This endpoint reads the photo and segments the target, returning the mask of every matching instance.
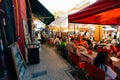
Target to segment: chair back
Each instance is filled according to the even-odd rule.
[[[119,52],[120,51],[120,47],[116,47],[117,51]]]
[[[111,49],[115,55],[116,55],[118,51],[117,50],[116,46],[112,46],[114,45],[110,46]]]
[[[98,52],[104,51],[108,53],[109,54],[111,54],[111,48],[110,50],[105,48],[99,47],[98,48]]]
[[[84,62],[84,67],[86,70],[87,71],[87,75],[90,79],[91,80],[105,80],[105,72],[102,70],[91,64],[87,62]],[[80,64],[79,65],[81,68]],[[83,63],[82,64],[83,66]]]
[[[78,55],[74,53],[70,53],[70,57],[72,62],[73,62],[77,67],[80,61],[81,61],[79,56]]]

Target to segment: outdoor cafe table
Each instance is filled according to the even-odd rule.
[[[81,55],[79,55],[81,60],[84,61],[86,61],[93,64],[94,59],[97,55],[97,53],[96,52],[92,52],[92,54],[85,53],[81,53]]]
[[[114,66],[117,66],[120,70],[120,58],[112,57],[111,58]]]
[[[86,61],[92,63],[93,65],[93,62],[98,53],[93,51],[93,53],[92,54],[84,53],[80,53],[80,55],[77,55],[80,57],[82,61]],[[120,58],[118,58],[114,56],[111,56],[113,57],[109,57],[112,59],[113,65],[118,67],[119,69],[120,67]]]
[[[114,44],[110,44],[102,43],[101,44],[97,44],[98,46],[105,47],[108,49],[110,49],[110,46]]]

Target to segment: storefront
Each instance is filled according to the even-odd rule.
[[[32,17],[30,13],[30,8],[27,1],[23,0],[0,0],[0,80],[23,80],[23,76],[26,68],[25,59],[25,44],[28,44],[31,38],[32,34],[31,35],[32,30],[31,28],[33,27],[31,19]],[[37,5],[33,5],[32,8],[35,6],[37,7],[37,12],[38,10],[39,15],[37,15],[37,17],[42,18],[44,17],[45,18],[41,20],[47,25],[52,21],[54,20],[54,19],[53,15],[46,10],[42,4],[39,4],[37,0],[32,0],[34,1],[30,3],[37,2]],[[43,13],[39,10],[44,9],[45,12]],[[49,20],[49,15],[51,17],[52,15],[52,19]],[[36,14],[38,13],[33,11],[35,15]],[[39,7],[43,6],[42,7],[42,8]],[[44,15],[45,13],[45,17]]]
[[[13,9],[12,0],[1,0],[0,5],[0,80],[22,80],[23,75],[19,75],[22,74],[24,74],[25,69],[23,72],[18,70],[20,70],[21,68],[21,71],[23,66],[22,66],[23,65],[25,64],[22,64],[21,67],[17,67],[17,63],[18,65],[17,61],[18,59],[22,61],[22,63],[23,63],[24,60],[22,58],[21,53],[19,53],[18,52],[21,52],[19,51],[17,52],[20,58],[17,58],[15,54],[14,56],[13,44],[15,44],[17,40],[16,33],[15,23]]]
[[[1,58],[0,62],[1,60],[0,64],[1,62],[0,72],[1,76],[0,74],[0,79],[3,80],[1,79],[6,80],[10,80],[11,76],[12,77],[14,76],[11,74],[15,74],[14,70],[15,71],[12,57],[10,51],[9,53],[9,48],[8,46],[12,44],[15,40],[15,35],[13,30],[14,28],[14,24],[13,20],[14,22],[13,18],[14,19],[12,14],[13,14],[11,9],[12,9],[11,7],[13,6],[7,4],[11,4],[11,0],[7,1],[3,0],[5,1],[2,0],[0,3],[0,60]],[[15,76],[13,80],[17,79],[16,78]]]

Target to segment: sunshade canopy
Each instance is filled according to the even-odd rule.
[[[111,25],[112,24],[116,25],[120,24],[120,0],[98,0],[98,1],[91,5],[73,14],[68,15],[68,21],[71,23],[77,23],[92,24],[107,24]]]
[[[68,15],[66,14],[62,14],[64,15],[59,16],[50,24],[48,25],[51,26],[63,26],[68,27]]]
[[[54,20],[54,16],[41,4],[38,0],[29,0],[30,2],[30,6],[31,4],[32,11],[35,17],[39,18],[41,21],[47,25],[48,25]]]

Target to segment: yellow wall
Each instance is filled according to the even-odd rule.
[[[95,41],[97,41],[97,42],[103,39],[102,38],[102,37],[104,33],[104,30],[102,25],[96,25],[95,28]]]

